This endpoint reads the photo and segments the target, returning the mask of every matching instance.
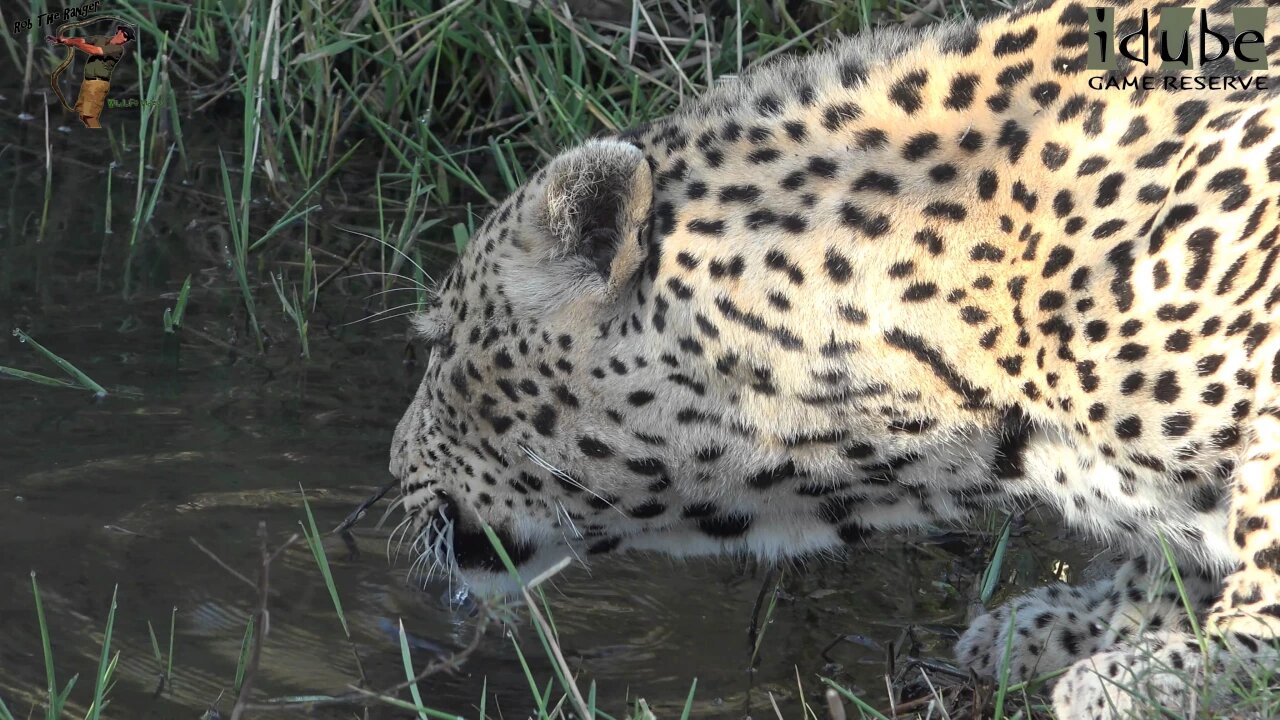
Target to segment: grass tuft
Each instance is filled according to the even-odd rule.
[[[302,358],[311,355],[316,324],[308,320],[318,305],[343,306],[345,297],[371,288],[396,288],[405,259],[438,267],[463,249],[483,216],[557,151],[582,140],[656,119],[691,101],[718,81],[783,53],[811,51],[839,34],[876,24],[985,12],[995,0],[918,4],[905,0],[827,0],[806,4],[752,2],[732,4],[732,13],[699,13],[674,0],[644,0],[611,15],[570,4],[481,0],[399,0],[319,6],[310,0],[234,3],[217,0],[136,0],[111,9],[140,30],[132,62],[121,69],[121,89],[142,101],[126,132],[109,135],[115,161],[106,169],[108,194],[92,239],[101,271],[119,260],[119,284],[126,298],[145,298],[149,283],[178,284],[186,275],[225,269],[185,259],[171,269],[171,247],[186,241],[199,259],[209,234],[224,234],[232,285],[202,282],[197,293],[235,298],[246,331],[231,342],[249,341],[260,354],[283,341],[295,343]],[[39,37],[5,33],[0,46],[30,86],[48,70]],[[46,127],[43,180],[44,212],[37,208],[41,238],[55,233],[56,134],[58,108]],[[304,264],[327,280],[298,280],[297,298],[288,280]],[[106,243],[118,219],[128,217],[127,244]],[[261,309],[278,301],[291,339]],[[183,340],[212,342],[207,335],[190,331]],[[166,333],[181,325],[180,316],[161,323]],[[172,208],[179,208],[181,231],[171,227]],[[378,279],[352,282],[365,269]],[[364,241],[369,235],[387,242],[386,248]],[[209,132],[205,118],[216,119],[217,135]]]
[[[68,699],[78,679],[78,675],[72,677],[60,691],[58,686],[49,628],[35,573],[31,572],[30,577],[40,636],[46,677],[45,720],[60,720],[66,715]],[[96,671],[92,702],[83,720],[100,720],[109,702],[109,696],[113,683],[112,679],[118,666],[120,653],[111,654],[111,648],[117,605],[118,586],[113,592],[103,636],[103,642]],[[0,700],[0,720],[7,720],[13,716]]]
[[[112,676],[119,660],[119,653],[111,654],[111,643],[117,605],[118,585],[113,591],[111,602],[104,632],[104,636],[94,689],[93,701],[86,720],[99,720],[108,703],[107,698]]]

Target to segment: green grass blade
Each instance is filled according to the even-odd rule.
[[[164,317],[164,328],[166,333],[172,333],[176,328],[181,327],[187,304],[191,287],[191,275],[188,274],[183,284],[173,307],[166,309]]]
[[[539,710],[538,718],[543,718],[547,717],[547,706],[542,694],[539,690],[537,683],[534,678],[532,672],[515,636],[512,632],[508,631],[508,636],[510,639],[518,660]]]
[[[0,698],[0,720],[15,720],[14,716],[5,704],[2,698]]]
[[[406,675],[406,680],[410,682],[409,689],[420,720],[426,720],[427,717],[418,685],[415,680],[416,672],[414,671],[406,633],[401,619],[398,624],[399,628],[399,637],[402,660]]]
[[[357,143],[332,165],[323,175],[304,191],[282,215],[280,219],[259,238],[246,248],[251,252],[259,248],[269,239],[298,219],[319,209],[319,205],[298,210],[299,206],[336,172],[356,151],[363,141]]]
[[[985,570],[981,586],[980,601],[984,606],[991,600],[999,582],[1002,566],[1009,542],[1012,524],[1012,516],[1006,518],[1000,537],[990,562]]]
[[[557,638],[559,637],[559,632],[556,626],[553,612],[543,590],[543,587],[539,585],[533,589],[540,602],[546,623],[552,635]]]
[[[171,620],[169,634],[168,652],[166,658],[165,677],[166,687],[170,686],[172,682],[172,673],[174,650],[174,641],[175,635],[177,607],[173,606],[171,613]]]
[[[238,693],[242,684],[248,661],[255,629],[254,617],[250,615],[243,638],[236,669],[233,686],[233,691]]]
[[[164,161],[155,181],[155,185],[147,194],[139,213],[134,219],[133,234],[130,241],[130,245],[134,245],[137,239],[137,235],[140,228],[151,223],[175,150],[175,146],[170,145]]]
[[[117,650],[112,657],[103,676],[105,689],[103,695],[102,710],[105,711],[111,704],[110,695],[115,686],[114,676],[118,667],[121,651]]]
[[[469,240],[469,233],[466,225],[462,223],[456,223],[452,229],[456,251],[460,255],[464,252]]]
[[[56,706],[60,709],[57,717],[61,717],[61,710],[65,705],[70,694],[76,685],[79,675],[75,674],[68,682],[61,692],[57,696]]]
[[[758,632],[756,636],[754,645],[748,666],[754,667],[766,633],[767,629],[771,622],[773,614],[776,608],[780,588],[786,574],[785,568],[779,574],[769,601],[764,617],[760,623]]]
[[[412,703],[394,697],[382,695],[375,696],[378,701],[397,708],[413,711],[431,718],[438,720],[467,720],[460,716],[423,707],[421,708]]]
[[[110,607],[105,629],[102,649],[95,686],[93,703],[88,716],[88,720],[98,720],[104,707],[108,682],[114,663],[111,659],[110,650],[115,615],[117,607],[117,601],[118,585],[113,591]]]
[[[550,660],[556,678],[567,695],[573,697],[576,705],[582,709],[578,714],[585,714],[585,701],[581,700],[580,695],[566,665],[562,665],[563,659],[557,651],[558,645],[557,639],[549,634],[553,629],[548,622],[545,630],[543,626],[545,621],[538,612],[533,598],[510,557],[492,528],[486,523],[482,523],[482,527],[489,541],[512,579],[523,588],[526,602],[535,621],[533,625],[546,657]],[[545,595],[543,601],[545,607]]]
[[[555,679],[549,679],[544,689],[541,701],[541,705],[544,707],[551,707],[551,699],[553,690],[555,686]],[[546,713],[543,714],[550,720],[551,716]],[[558,720],[558,715],[556,719]]]
[[[4,366],[0,366],[0,374],[7,375],[15,378],[29,381],[48,386],[81,389],[81,385],[73,382]]]
[[[157,663],[163,663],[163,657],[160,650],[158,641],[151,622],[149,619],[147,625],[150,643]]]
[[[261,330],[256,317],[256,307],[253,294],[249,286],[246,249],[247,241],[246,235],[248,231],[247,210],[243,222],[236,217],[235,206],[229,172],[220,148],[219,155],[222,188],[228,216],[228,224],[234,247],[232,262],[246,311],[249,317],[249,322],[253,330],[259,351],[264,347]]]
[[[1009,690],[1009,673],[1011,662],[1013,640],[1016,636],[1015,628],[1016,606],[1010,605],[1009,627],[1007,633],[1004,656],[1001,663],[1000,674],[994,705],[993,719],[998,720],[1004,720],[1004,707]]]
[[[20,342],[28,344],[35,349],[42,355],[80,383],[83,388],[93,391],[98,397],[105,397],[108,393],[106,389],[90,378],[72,364],[46,348],[20,329],[14,328],[13,334]]]
[[[1208,640],[1201,628],[1197,618],[1196,611],[1191,602],[1171,547],[1162,533],[1157,531],[1157,535],[1163,553],[1178,591],[1180,600],[1186,613],[1193,635],[1196,639],[1204,658],[1209,658]]]
[[[697,684],[697,678],[695,677],[692,682],[684,705],[681,713],[680,720],[689,720],[692,710]]]
[[[343,609],[322,542],[322,537],[317,527],[313,514],[306,497],[305,492],[300,486],[307,521],[307,525],[302,527],[304,538],[313,555],[316,563],[319,568],[346,637],[351,640],[351,633]]]
[[[868,715],[876,720],[890,720],[890,719],[842,686],[828,678],[820,676],[820,680],[833,689],[839,694],[855,704],[864,715]]]
[[[41,638],[43,655],[46,673],[49,707],[49,718],[58,718],[61,714],[61,704],[58,699],[57,683],[50,638],[48,627],[39,590],[35,572],[33,570],[30,574],[33,596],[37,613],[37,617]]]
[[[1042,686],[1052,680],[1066,673],[1070,668],[1062,668],[1009,686],[1007,692],[1010,693],[1025,692]]]

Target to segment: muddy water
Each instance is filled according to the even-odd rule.
[[[43,183],[43,131],[6,111],[7,145],[0,173],[12,189],[0,226],[0,364],[57,374],[7,331],[19,325],[109,387],[133,388],[96,401],[86,393],[0,378],[0,697],[19,718],[38,706],[45,679],[30,573],[38,576],[60,682],[81,674],[70,703],[82,713],[88,702],[113,589],[119,598],[111,647],[121,653],[108,718],[197,718],[211,708],[229,715],[238,654],[257,593],[197,546],[252,580],[259,564],[259,522],[273,548],[299,529],[304,487],[321,528],[331,528],[387,478],[386,445],[417,378],[405,363],[403,321],[343,327],[369,309],[333,290],[313,325],[311,362],[301,362],[279,346],[264,359],[244,357],[191,335],[181,342],[162,333],[159,317],[184,275],[197,274],[189,323],[225,340],[236,327],[236,290],[212,253],[191,234],[192,194],[165,194],[136,261],[140,284],[129,303],[119,301],[120,256],[134,184],[120,175],[114,236],[103,236],[104,214],[93,203],[57,206],[43,242],[33,238]],[[595,680],[599,706],[618,715],[641,697],[662,717],[673,716],[697,678],[696,717],[773,717],[771,694],[787,717],[801,717],[801,698],[821,698],[820,676],[830,677],[884,706],[885,647],[911,628],[920,652],[946,657],[952,628],[962,623],[991,537],[879,538],[847,560],[814,562],[787,572],[754,661],[747,630],[766,577],[761,569],[730,560],[680,563],[640,556],[566,571],[547,590],[567,659],[586,683]],[[271,568],[270,633],[256,681],[255,699],[343,692],[365,672],[367,688],[387,688],[404,679],[395,629],[404,622],[418,668],[468,643],[475,620],[445,603],[445,585],[422,586],[407,577],[411,558],[387,550],[398,513],[379,529],[380,506],[355,530],[355,553],[337,537],[325,541],[355,647],[347,643],[311,554],[301,543],[286,549]],[[421,687],[427,705],[473,718],[485,686],[491,716],[524,717],[536,707],[510,638],[493,628],[459,672],[433,677]],[[55,165],[55,191],[62,198],[102,192],[102,151],[79,147],[72,163]],[[1003,574],[1029,586],[1053,573],[1058,553],[1017,536]],[[176,611],[172,683],[163,687],[147,630],[150,621],[165,648],[172,608]],[[539,684],[553,676],[530,627],[514,628]],[[271,716],[353,717],[350,707]],[[279,320],[278,306],[269,295],[261,315]],[[378,706],[370,717],[403,717],[405,712]]]

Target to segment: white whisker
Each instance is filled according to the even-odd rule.
[[[420,292],[424,291],[424,288],[416,287],[393,287],[382,290],[373,292],[363,297],[362,300],[369,300],[381,296],[396,292]]]
[[[600,495],[584,485],[579,481],[560,470],[549,463],[536,454],[533,450],[523,445],[518,445],[530,460],[543,469],[564,481],[582,490],[595,497],[612,509],[624,515],[621,510]]]
[[[394,528],[388,538],[387,549],[387,559],[389,563],[397,561],[406,536],[413,521],[413,515],[406,515],[404,519]],[[394,542],[395,546],[394,560],[391,554],[391,547]]]
[[[425,536],[429,529],[424,527],[424,530],[416,537],[411,545],[411,552],[414,556],[414,560],[411,563],[406,577],[411,584],[414,580],[415,574],[421,572],[421,568],[426,565],[428,558],[426,550],[427,546],[425,540]],[[427,574],[423,581],[424,586],[430,575],[430,569],[428,569]],[[420,545],[423,549],[419,550]]]
[[[416,310],[411,310],[406,312],[402,312],[397,314],[384,317],[370,318],[366,319],[371,323],[380,323],[399,318],[415,316],[419,314]],[[354,321],[357,322],[364,322],[362,321]]]
[[[395,245],[386,241],[385,239],[347,227],[339,225],[334,225],[337,229],[350,234],[372,240],[392,249],[401,256],[421,273],[425,277],[429,277],[428,273],[414,260]]]
[[[396,496],[389,500],[383,513],[374,527],[374,530],[381,529],[390,517],[392,513],[403,506],[403,494],[398,492]]]
[[[569,539],[562,531],[561,533],[562,539],[564,540],[567,548],[579,565],[586,569],[589,575],[591,574],[590,568],[578,553]]]
[[[415,307],[419,304],[415,301],[379,311],[360,319],[342,324],[341,327],[345,327],[351,325],[376,319],[388,313],[404,310],[406,308]]]
[[[561,500],[557,499],[555,501],[557,508],[557,514],[561,514],[568,525],[573,531],[574,535],[580,540],[584,537],[580,530],[577,527],[573,519]]]
[[[369,276],[388,277],[400,279],[413,284],[416,288],[427,292],[431,292],[431,287],[414,278],[402,274],[382,271],[367,271],[369,272],[356,273],[346,276],[348,279]],[[430,276],[426,276],[429,281],[433,283],[436,282]]]

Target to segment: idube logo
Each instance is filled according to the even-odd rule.
[[[1117,70],[1119,56],[1148,67],[1158,60],[1162,76],[1117,78],[1110,75],[1091,79],[1090,84],[1094,88],[1132,87],[1176,89],[1266,89],[1267,78],[1246,76],[1249,71],[1268,69],[1265,32],[1267,7],[1232,7],[1232,26],[1229,32],[1213,27],[1207,10],[1188,7],[1161,7],[1156,12],[1155,42],[1153,48],[1150,11],[1143,8],[1137,28],[1121,28],[1129,31],[1117,38],[1114,18],[1115,8],[1091,6],[1088,10],[1088,43],[1086,68],[1092,70]],[[1235,71],[1243,75],[1181,75],[1181,71],[1204,67],[1227,56],[1233,57]],[[1194,33],[1191,26],[1198,15],[1198,22]]]

